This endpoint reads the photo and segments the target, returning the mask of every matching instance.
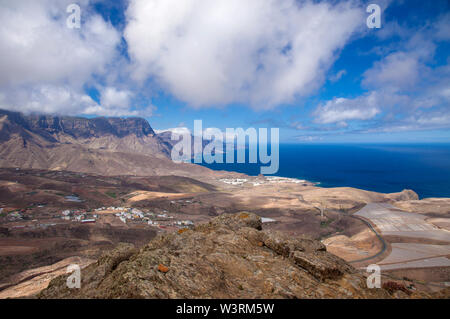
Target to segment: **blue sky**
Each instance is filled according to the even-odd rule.
[[[29,2],[0,3],[4,15],[0,29],[0,52],[4,56],[0,81],[0,107],[26,112],[40,112],[87,116],[144,116],[156,130],[180,127],[193,128],[194,119],[203,119],[203,127],[216,127],[224,130],[228,127],[280,127],[281,141],[297,143],[405,143],[450,142],[450,4],[447,0],[369,1],[222,1],[187,0],[181,4],[174,0],[80,1],[82,23],[80,29],[68,30],[65,26],[67,1],[42,0],[30,7]],[[380,29],[369,29],[366,25],[368,3],[380,4],[382,23]],[[31,17],[20,25],[19,16],[24,20],[29,12]]]

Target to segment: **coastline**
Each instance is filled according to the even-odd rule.
[[[412,189],[422,198],[450,198],[450,144],[435,144],[425,145],[421,144],[405,145],[393,149],[392,145],[354,145],[280,144],[280,169],[276,174],[268,176],[305,180],[323,188],[350,187],[381,193],[392,193],[399,192],[405,189]],[[239,173],[254,177],[259,176],[261,163],[249,164],[208,164],[202,163],[200,165],[216,171],[225,171]]]

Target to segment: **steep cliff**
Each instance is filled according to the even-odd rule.
[[[150,175],[169,174],[174,171],[181,173],[193,173],[206,170],[205,168],[175,164],[169,159],[172,146],[166,141],[155,133],[148,122],[141,118],[96,118],[64,117],[44,115],[25,115],[15,112],[0,110],[0,167],[12,167],[75,171],[108,175]]]

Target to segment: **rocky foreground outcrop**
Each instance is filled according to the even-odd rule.
[[[244,212],[232,215],[224,214],[213,219],[207,224],[200,225],[192,230],[181,230],[175,233],[158,236],[139,250],[125,244],[106,254],[95,263],[82,270],[81,278],[81,289],[68,289],[66,283],[68,275],[63,275],[52,280],[48,287],[39,294],[38,298],[388,298],[392,297],[385,289],[367,289],[365,277],[343,260],[327,252],[325,246],[317,241],[300,237],[290,237],[279,233],[262,230],[261,219],[254,214]]]

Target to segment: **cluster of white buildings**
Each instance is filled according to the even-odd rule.
[[[95,214],[89,215],[86,212],[82,211],[77,211],[65,210],[61,212],[62,216],[61,218],[64,220],[68,221],[72,220],[77,222],[86,223],[95,223],[99,215]]]
[[[101,207],[94,210],[94,212],[114,212],[114,216],[118,217],[122,222],[126,224],[130,221],[138,220],[152,226],[163,227],[161,221],[169,222],[167,221],[175,217],[169,215],[167,211],[163,209],[162,213],[144,212],[136,208],[118,207]],[[95,223],[98,218],[97,214],[93,214],[80,211],[66,210],[61,212],[61,218],[68,221],[72,220],[81,223]],[[190,220],[182,220],[180,221],[175,221],[166,225],[171,225],[181,227],[186,227],[193,226],[194,222]]]
[[[240,186],[248,182],[256,186],[267,184],[289,183],[301,184],[308,183],[306,180],[291,178],[272,176],[266,176],[268,177],[258,178],[256,180],[250,181],[247,179],[242,178],[226,179],[222,179],[218,180],[226,184]]]
[[[142,219],[146,218],[144,213],[136,208],[128,209],[120,207],[112,209],[115,210],[120,210],[120,212],[115,214],[116,217],[120,217],[119,218],[122,222],[127,223],[127,220],[133,220],[138,218]]]
[[[309,183],[305,180],[298,179],[292,178],[281,177],[273,176],[266,176],[264,180],[258,179],[257,180],[252,182],[253,186],[257,186],[267,184],[278,184],[285,183],[302,184]]]
[[[269,183],[290,183],[301,184],[308,183],[306,182],[308,181],[299,179],[282,177],[272,176],[265,177]]]
[[[156,214],[152,212],[145,213],[138,209],[134,208],[125,208],[119,207],[117,208],[108,208],[108,210],[116,210],[120,211],[114,215],[119,218],[123,223],[127,223],[128,220],[133,220],[140,219],[144,221],[149,225],[155,226],[159,226],[159,223],[151,218],[157,218],[172,219],[173,217],[168,215],[166,210],[165,213],[160,214]]]
[[[171,204],[182,203],[192,203],[192,201],[190,200],[179,200],[175,201],[174,200],[170,201]]]
[[[194,224],[194,222],[190,220],[184,220],[182,221],[178,221],[174,222],[174,225],[179,226],[193,226]]]
[[[232,185],[238,185],[238,186],[242,185],[247,182],[249,181],[246,179],[234,178],[236,179],[222,179],[218,180],[220,181],[227,184]]]
[[[124,211],[129,210],[129,208],[119,207],[101,207],[94,210],[97,211],[107,211],[105,210],[114,211]]]

